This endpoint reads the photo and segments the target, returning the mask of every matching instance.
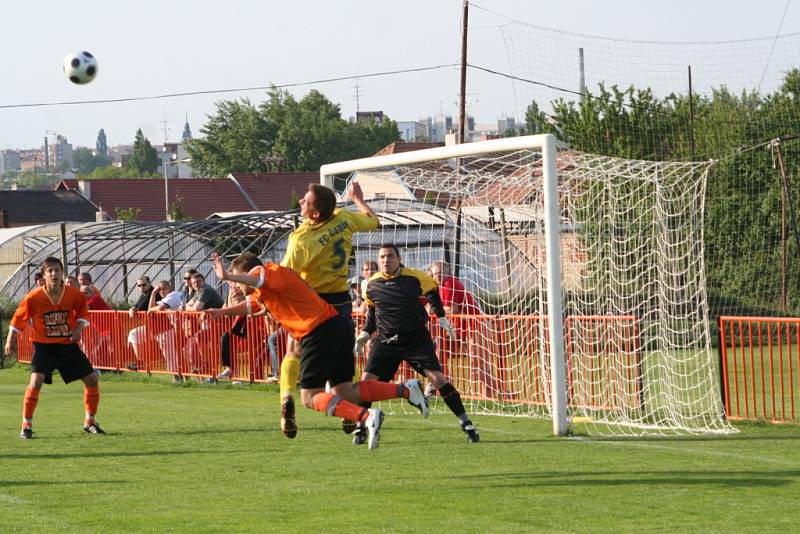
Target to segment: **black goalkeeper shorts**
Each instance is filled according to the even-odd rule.
[[[421,336],[416,343],[404,345],[385,344],[376,340],[372,341],[369,357],[364,371],[377,376],[380,381],[388,382],[392,380],[402,362],[406,361],[418,374],[425,375],[424,370],[442,371],[441,365],[435,353],[435,348],[430,335]]]

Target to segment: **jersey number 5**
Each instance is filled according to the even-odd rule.
[[[334,260],[332,266],[333,270],[339,270],[344,266],[347,259],[347,254],[344,248],[344,243],[345,241],[342,237],[333,243],[333,250]]]

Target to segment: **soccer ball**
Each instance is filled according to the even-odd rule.
[[[67,55],[64,60],[63,69],[66,77],[72,82],[76,84],[85,84],[91,82],[97,74],[98,70],[98,64],[96,58],[90,53],[86,51],[77,51]]]

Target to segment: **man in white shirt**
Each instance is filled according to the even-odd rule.
[[[150,336],[157,341],[165,358],[167,371],[178,373],[176,346],[176,334],[173,322],[171,317],[155,317],[153,321],[153,328],[157,333],[149,332],[145,324],[129,331],[128,342],[134,352],[139,369],[143,368],[138,362],[142,361],[141,347]],[[150,302],[147,310],[148,314],[160,311],[175,311],[180,310],[182,303],[180,291],[173,291],[170,281],[162,280],[156,284],[150,298]],[[176,374],[175,381],[181,381],[180,376]],[[160,301],[156,302],[157,295],[161,297]]]

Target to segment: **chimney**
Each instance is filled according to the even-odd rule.
[[[83,196],[87,199],[91,200],[91,185],[89,180],[78,180],[78,188],[82,196]]]
[[[99,210],[96,213],[96,222],[104,222],[110,220],[106,211],[101,206]]]

